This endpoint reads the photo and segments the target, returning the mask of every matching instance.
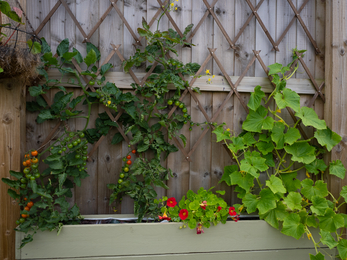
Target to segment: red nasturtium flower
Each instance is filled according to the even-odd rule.
[[[238,213],[236,212],[234,207],[230,207],[229,210],[229,215],[231,215],[231,218],[236,222],[239,220],[240,216],[241,215],[236,214]]]
[[[197,229],[196,227],[197,233],[198,234],[204,233],[203,228],[202,230],[202,225],[203,224],[199,223]]]
[[[175,198],[173,197],[172,197],[168,199],[167,202],[167,206],[170,207],[175,207],[177,204],[177,202]]]
[[[200,207],[204,210],[205,210],[207,205],[207,201],[203,201],[200,205]]]
[[[222,208],[223,207],[219,206],[218,205],[217,212],[221,212],[220,211]]]
[[[171,219],[171,218],[167,216],[166,212],[164,212],[163,216],[159,216],[157,217],[161,220],[166,220],[170,221]]]
[[[181,220],[185,220],[188,216],[188,210],[186,209],[181,209],[179,213],[179,218],[180,216]]]

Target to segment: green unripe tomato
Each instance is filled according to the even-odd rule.
[[[125,176],[122,172],[120,175],[120,179],[121,177],[123,179]]]
[[[80,138],[82,138],[86,135],[82,132],[79,134]]]
[[[21,224],[20,223],[19,219],[18,221],[17,219],[15,223],[17,224],[15,225],[17,225]]]
[[[182,123],[187,124],[187,121],[186,120]]]
[[[20,180],[22,184],[23,184],[27,183],[27,179],[23,178]]]
[[[188,112],[187,111],[187,108],[183,108],[182,111],[184,113]]]
[[[37,179],[38,178],[40,178],[40,174],[38,173],[37,173],[33,176]]]
[[[180,105],[180,101],[176,100],[178,101],[175,101],[174,105],[175,103],[175,106],[179,106]]]
[[[64,147],[63,146],[62,151],[66,151],[67,149],[68,148]]]
[[[26,174],[30,173],[31,169],[30,171],[30,168],[25,168],[23,171],[24,174]]]
[[[72,146],[77,146],[78,144],[77,140],[76,142],[75,140],[72,144],[74,145]]]
[[[69,134],[69,137],[73,137],[74,135],[73,131],[72,133],[71,131]]]
[[[179,108],[183,109],[184,108],[184,104],[182,103],[180,103],[179,106]]]
[[[68,146],[69,149],[72,149],[73,148],[73,144],[70,143]]]
[[[125,158],[121,159],[125,162],[127,159]]]
[[[129,168],[127,167],[125,167],[124,170],[124,172],[129,172]]]
[[[189,131],[192,131],[192,127],[191,128],[190,126]]]
[[[28,180],[33,176],[31,174],[27,174],[26,177]]]
[[[77,159],[79,159],[81,156],[78,154],[76,154],[75,157]]]
[[[95,81],[91,81],[93,80],[89,81],[89,83],[87,83],[91,86],[95,85]]]
[[[183,116],[185,118],[187,118],[188,114],[186,113],[184,113]]]
[[[194,126],[194,123],[192,122],[191,121],[190,126]]]
[[[75,141],[77,141],[77,143],[81,143],[81,139],[79,138]]]
[[[173,103],[173,101],[172,100],[168,100],[167,103],[168,105],[172,105]]]
[[[38,168],[38,164],[34,164],[30,167],[33,169],[37,169]]]
[[[124,181],[121,179],[119,179],[118,182],[120,184]]]
[[[33,175],[32,177],[31,175],[30,180],[35,180],[36,179]]]
[[[27,185],[28,184],[24,184],[24,183],[20,185],[21,190],[22,189],[25,189]]]
[[[20,223],[24,223],[25,222],[25,218],[20,218],[19,221]]]

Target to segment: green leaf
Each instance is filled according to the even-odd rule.
[[[246,191],[246,192],[250,190],[250,189],[254,184],[253,185],[254,178],[252,175],[248,174],[244,174],[244,175],[238,171],[234,171],[230,176],[232,186],[233,185],[237,185],[239,186]]]
[[[119,132],[117,133],[116,133],[112,139],[111,144],[112,144],[114,145],[119,143],[123,141],[124,139],[124,138]]]
[[[35,41],[36,42],[32,42],[32,40],[28,40],[27,42],[28,46],[31,51],[31,53],[36,54],[41,53],[41,47],[40,43]]]
[[[40,118],[42,120],[54,119],[55,117],[52,115],[50,110],[42,110],[38,116],[38,118]]]
[[[76,53],[77,53],[74,57],[78,64],[82,63],[83,62],[83,58],[81,54],[77,49],[73,48],[73,52]]]
[[[14,199],[20,198],[20,195],[15,192],[14,190],[10,189],[8,189],[7,193]]]
[[[193,218],[189,220],[188,225],[190,229],[192,229],[196,228],[196,224],[197,224],[195,219]]]
[[[16,172],[11,170],[9,172],[11,176],[13,176],[18,179],[21,179],[23,176],[24,175],[20,172]]]
[[[318,196],[313,196],[312,199],[312,206],[310,207],[311,211],[319,216],[323,216],[325,213],[325,211],[328,207],[327,200]]]
[[[274,97],[275,100],[279,108],[279,109],[283,109],[287,107],[293,108],[292,109],[296,112],[298,112],[300,109],[300,96],[295,92],[287,88],[283,90],[283,93],[276,93]]]
[[[196,200],[195,200],[189,204],[189,209],[192,210],[198,210],[200,207],[200,203]]]
[[[64,168],[64,165],[62,161],[49,161],[45,160],[45,161],[49,166],[51,168],[55,170],[60,170]]]
[[[303,107],[294,115],[302,119],[303,124],[306,126],[312,126],[319,130],[326,129],[326,124],[324,120],[320,120],[318,117],[318,116],[315,111],[311,108],[305,107]]]
[[[340,160],[336,160],[332,162],[330,162],[329,169],[329,173],[338,177],[342,179],[346,178],[345,177],[345,174],[346,170],[344,166]]]
[[[113,67],[113,65],[109,63],[102,65],[101,70],[100,68],[100,73],[102,76],[109,70]]]
[[[288,216],[289,213],[286,211],[287,207],[280,201],[277,203],[277,207],[271,210],[264,214],[260,214],[260,219],[263,219],[269,224],[273,227],[277,229],[279,228],[279,221],[283,221],[286,216]]]
[[[42,50],[41,48],[42,54],[44,54],[52,51],[51,50],[51,49],[44,37],[41,38],[42,46]]]
[[[15,180],[13,180],[6,178],[2,178],[2,182],[3,182],[8,185],[12,188],[18,188],[19,186],[19,181]]]
[[[251,153],[250,151],[246,151],[244,155],[245,159],[241,160],[241,163],[240,170],[248,173],[257,178],[259,177],[259,172],[265,171],[269,168],[268,167],[265,163],[266,159],[261,157],[260,153],[254,151]]]
[[[340,194],[344,199],[346,203],[347,201],[347,186],[343,186],[341,191]]]
[[[339,254],[339,255],[341,259],[346,259],[347,257],[347,240],[345,239],[341,239],[338,243],[337,247]]]
[[[333,237],[330,232],[322,230],[320,231],[321,239],[322,240],[320,240],[323,244],[328,246],[329,248],[330,249],[331,249],[337,246],[338,244]]]
[[[308,227],[311,227],[318,228],[318,220],[316,220],[316,217],[312,215],[311,215],[307,217],[306,223]]]
[[[284,132],[285,128],[284,124],[279,122],[275,122],[272,130],[271,137],[272,141],[276,143],[276,148],[279,149],[283,149],[284,145]]]
[[[30,180],[31,187],[34,193],[37,193],[37,185],[36,180]]]
[[[285,187],[284,187],[281,179],[273,175],[271,175],[270,179],[266,181],[266,185],[270,188],[273,193],[275,194],[279,192],[280,193],[286,193],[286,191]]]
[[[63,58],[67,61],[71,61],[73,57],[74,57],[79,53],[75,52],[67,52],[63,54]]]
[[[256,195],[249,193],[248,193],[243,197],[242,202],[245,206],[248,214],[252,213],[256,211],[258,202],[257,197]]]
[[[284,135],[284,142],[289,144],[291,145],[295,142],[300,138],[301,138],[301,135],[299,130],[295,128],[289,128],[285,134]]]
[[[95,52],[94,49],[91,49],[88,53],[86,57],[84,58],[84,62],[86,63],[88,67],[93,64],[97,61],[97,57]]]
[[[68,53],[69,47],[69,39],[65,38],[67,39],[65,39],[58,45],[57,49],[57,53],[60,57],[64,57],[63,56],[67,51]]]
[[[327,208],[324,216],[318,216],[319,224],[320,229],[323,230],[330,232],[336,232],[336,230],[344,226],[344,220],[343,216],[340,215],[335,213],[331,208]]]
[[[306,170],[310,173],[319,174],[317,173],[324,172],[326,170],[327,166],[324,162],[324,160],[320,159],[316,159],[316,160],[309,164],[306,164],[305,166]]]
[[[40,84],[39,86],[35,86],[29,87],[29,92],[31,96],[35,97],[45,93],[42,89],[42,87]]]
[[[43,56],[42,55],[44,61],[46,61],[46,63],[44,64],[49,65],[58,65],[58,61],[56,57],[53,57],[53,54],[50,52],[45,53]]]
[[[284,148],[287,153],[292,155],[292,156],[291,160],[294,161],[301,162],[307,164],[311,163],[312,162],[316,159],[315,154],[315,148],[309,145],[308,143],[304,142],[297,142],[292,145],[284,147]]]
[[[218,182],[220,183],[224,181],[226,182],[228,186],[231,186],[232,185],[231,181],[231,177],[230,176],[233,172],[237,172],[238,170],[238,166],[236,165],[228,165],[230,166],[225,166],[224,169],[224,173],[220,181]]]
[[[317,252],[319,253],[315,256],[311,254],[309,254],[310,258],[310,260],[325,260],[325,259],[324,255],[320,252]]]
[[[267,66],[271,69],[270,70],[268,75],[272,75],[275,74],[280,73],[282,68],[282,64],[277,63]]]
[[[274,146],[272,142],[258,142],[256,145],[256,146],[260,152],[264,155],[268,155],[267,154],[272,152],[275,147]]]
[[[321,180],[316,181],[315,186],[312,179],[305,179],[301,182],[302,186],[301,193],[307,198],[312,201],[312,199],[315,195],[316,196],[323,198],[329,195],[328,194],[327,184],[325,183]]]
[[[291,236],[297,239],[298,240],[305,232],[304,225],[300,222],[301,220],[300,216],[298,214],[294,213],[293,213],[289,215],[284,219],[283,226],[281,233],[282,233],[288,236]]]
[[[252,92],[248,103],[247,106],[252,110],[256,111],[260,105],[261,104],[261,100],[265,97],[265,93],[261,90],[261,85],[260,87],[259,85],[255,87],[254,92]]]
[[[215,135],[216,133],[217,141],[218,142],[220,142],[224,140],[230,140],[230,132],[227,131],[223,129],[223,126],[219,126],[213,131],[212,131]]]
[[[242,126],[243,129],[247,131],[254,132],[259,132],[259,133],[263,130],[272,130],[274,121],[272,117],[266,117],[268,111],[265,107],[261,106],[257,109],[257,111],[250,110],[249,115],[248,113],[247,117]]]
[[[97,61],[99,61],[101,57],[101,53],[100,52],[96,46],[89,42],[87,42],[87,53],[88,53],[93,49],[96,54]]]
[[[186,138],[182,133],[179,137],[182,141],[184,145],[185,148],[186,145]]]
[[[264,214],[270,210],[276,208],[276,200],[275,196],[271,190],[266,188],[262,190],[261,190],[260,194],[259,192],[260,197],[258,201],[257,207],[259,211],[259,214]]]
[[[246,134],[242,136],[244,143],[248,146],[250,146],[257,142],[254,137],[252,133],[251,132],[247,132]]]
[[[231,142],[228,146],[228,148],[236,154],[237,154],[238,151],[241,150],[245,149],[246,147],[243,142],[244,142],[242,137],[233,137],[231,138],[232,144]]]
[[[317,140],[319,144],[326,147],[328,151],[331,151],[333,147],[339,143],[342,139],[342,137],[334,132],[328,127],[325,129],[321,130],[317,130],[314,135],[314,136]]]

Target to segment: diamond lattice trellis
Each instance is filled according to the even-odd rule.
[[[206,10],[200,21],[193,29],[186,42],[191,41],[208,16],[211,15],[213,19],[221,31],[223,35],[232,49],[236,49],[236,43],[251,21],[255,17],[273,47],[273,51],[279,51],[279,45],[295,21],[298,20],[316,52],[321,53],[316,43],[300,15],[301,12],[310,0],[305,0],[298,10],[290,0],[286,0],[295,14],[277,41],[273,39],[258,13],[259,9],[265,0],[260,0],[258,4],[254,7],[250,0],[245,0],[252,12],[233,40],[230,37],[227,33],[215,12],[214,7],[219,0],[214,0],[211,4],[206,0],[202,0],[206,7]],[[231,88],[231,90],[226,97],[213,116],[210,118],[194,92],[191,90],[197,78],[193,78],[186,89],[182,94],[180,100],[182,100],[186,95],[190,94],[208,122],[212,122],[216,120],[223,108],[228,102],[234,93],[247,113],[248,113],[248,107],[241,98],[237,88],[251,66],[252,66],[257,59],[265,73],[268,74],[267,68],[260,56],[260,51],[253,50],[254,55],[236,82],[233,83],[218,58],[218,50],[214,49],[208,48],[209,53],[202,65],[196,76],[200,75],[210,60],[213,59],[219,68]],[[100,26],[107,16],[113,14],[110,12],[114,9],[117,14],[121,19],[125,26],[132,36],[134,40],[133,44],[141,46],[141,41],[143,37],[138,36],[131,27],[123,14],[116,4],[119,0],[110,0],[110,5],[87,35],[83,29],[65,0],[58,0],[52,9],[34,32],[37,36],[61,5],[71,17],[83,37],[83,42],[88,42]],[[313,84],[316,91],[308,106],[313,106],[314,102],[318,96],[325,102],[325,99],[322,90],[324,86],[324,81],[319,87],[299,53],[297,53],[299,60]],[[182,145],[178,139],[174,138],[175,143],[188,161],[191,161],[191,157],[203,138],[210,129],[206,128],[188,153],[184,150]],[[102,64],[106,64],[116,53],[121,62],[125,60],[119,50],[120,45],[112,45],[112,50]],[[142,85],[155,67],[153,65],[152,68],[141,80],[136,77],[135,73],[130,69],[129,73],[136,84]],[[163,5],[168,3],[157,0],[159,7],[157,11],[148,24],[152,26],[163,10]],[[62,123],[67,127],[66,123],[60,121],[48,135],[44,141],[43,146],[50,141]],[[182,32],[168,11],[165,15],[178,34],[182,36]],[[114,117],[108,108],[104,107],[106,112],[112,121],[116,122],[122,114],[122,110]],[[103,135],[89,153],[89,157],[94,153],[104,138]],[[117,128],[124,138],[127,143],[131,142],[125,134],[120,124]],[[297,121],[293,111],[288,107],[288,111],[294,122]],[[73,63],[77,71],[81,73],[81,69],[76,61]],[[44,94],[43,96],[49,106],[53,103]],[[299,130],[306,139],[307,136],[299,124]],[[86,76],[80,75],[86,83],[90,82]],[[175,112],[176,106],[169,113],[169,117]],[[88,86],[92,91],[96,91],[92,86]],[[271,75],[269,79],[271,82]]]

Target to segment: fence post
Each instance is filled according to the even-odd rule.
[[[26,144],[26,125],[25,114],[26,104],[25,99],[26,93],[25,82],[14,78],[12,79],[0,79],[0,158],[0,178],[10,178],[9,170],[20,171],[21,169],[21,160]],[[19,210],[18,203],[7,194],[8,186],[1,181],[0,182],[0,259],[11,260],[15,259],[15,222],[19,217]]]
[[[324,111],[324,117],[329,127],[343,137],[342,140],[332,151],[329,159],[333,160],[340,159],[347,169],[347,85],[347,55],[345,55],[347,44],[347,2],[345,1],[328,0],[326,3],[326,27],[325,31],[326,35],[325,50],[325,83],[326,81],[325,93],[326,101]],[[347,179],[342,180],[332,175],[329,182],[329,189],[333,195],[338,197],[338,194],[342,187],[347,184]]]

